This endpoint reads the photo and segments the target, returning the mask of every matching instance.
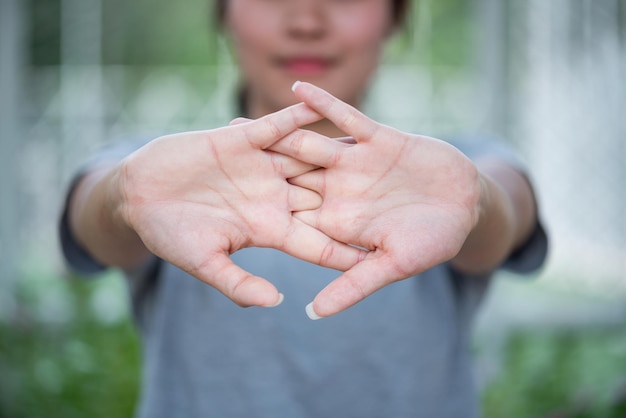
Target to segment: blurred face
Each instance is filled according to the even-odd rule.
[[[228,0],[225,25],[230,34],[244,83],[248,88],[248,104],[250,116],[255,118],[283,108],[296,102],[290,88],[295,80],[309,81],[327,90],[341,99],[355,106],[359,105],[371,78],[377,68],[385,41],[392,29],[391,4],[390,0]]]

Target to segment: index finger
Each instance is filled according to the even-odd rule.
[[[380,125],[369,118],[352,106],[340,100],[324,90],[310,83],[297,81],[292,88],[294,94],[311,108],[324,117],[328,119],[344,132],[353,137],[358,142],[365,142],[375,134]]]
[[[263,149],[267,148],[282,138],[300,127],[319,121],[324,118],[320,114],[303,103],[298,103],[250,122],[232,125],[235,129],[241,129],[251,145]]]

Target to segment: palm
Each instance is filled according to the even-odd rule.
[[[299,141],[296,147],[281,142],[282,151],[303,160],[326,168],[292,178],[291,183],[318,191],[324,198],[321,208],[298,213],[298,218],[340,241],[363,247],[370,250],[366,258],[324,289],[316,300],[316,311],[326,316],[346,308],[389,283],[409,277],[450,259],[457,254],[477,220],[476,206],[479,193],[478,177],[474,165],[452,146],[435,139],[407,134],[376,123],[321,90],[308,86],[298,90],[300,98],[355,139],[356,145],[325,141],[321,137],[314,141]]]
[[[343,149],[338,162],[322,171],[303,175],[293,182],[302,186],[315,187],[310,181],[323,184],[324,202],[320,209],[300,214],[299,218],[315,223],[324,231],[331,232],[336,239],[389,254],[389,260],[394,262],[402,275],[407,276],[452,257],[459,249],[472,224],[470,193],[465,192],[460,196],[462,189],[473,189],[472,169],[459,154],[443,162],[420,161],[422,155],[429,155],[428,160],[443,147],[446,152],[451,152],[447,145],[431,139],[416,137],[411,137],[389,130],[381,135],[359,145]],[[428,251],[420,255],[412,254],[416,245],[426,246]],[[440,173],[446,171],[446,177],[433,177],[432,173]]]
[[[232,263],[228,256],[239,249],[250,246],[274,247],[309,261],[345,270],[358,261],[361,252],[336,242],[291,216],[292,211],[315,208],[320,202],[319,194],[288,184],[285,178],[311,170],[311,166],[264,149],[315,116],[300,105],[258,121],[206,132],[196,132],[159,138],[129,157],[125,163],[126,218],[150,250],[162,258],[217,288],[240,305],[270,305],[278,299],[278,292],[269,282],[249,274]]]

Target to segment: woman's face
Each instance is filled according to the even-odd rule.
[[[225,24],[231,37],[244,82],[248,89],[248,109],[251,117],[259,117],[297,102],[289,88],[296,80],[309,81],[325,89],[348,103],[358,106],[371,78],[377,67],[384,43],[392,29],[391,4],[390,0],[227,0]]]

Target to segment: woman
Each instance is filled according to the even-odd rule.
[[[492,271],[503,265],[522,272],[539,267],[545,255],[545,237],[538,220],[532,188],[516,160],[509,153],[487,145],[454,146],[436,139],[401,132],[379,124],[358,112],[387,40],[401,23],[407,2],[383,0],[231,0],[218,2],[218,11],[241,68],[245,116],[220,129],[163,136],[140,147],[98,157],[75,177],[61,227],[63,248],[70,265],[86,273],[110,266],[122,267],[128,274],[135,317],[144,343],[143,393],[137,415],[146,417],[173,416],[263,417],[374,416],[473,417],[479,410],[471,372],[468,344],[470,321]],[[310,319],[329,318],[315,323],[296,313],[304,306]],[[270,307],[274,309],[241,309],[236,305]]]

